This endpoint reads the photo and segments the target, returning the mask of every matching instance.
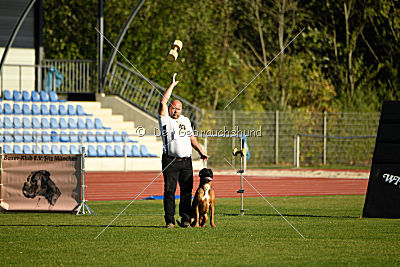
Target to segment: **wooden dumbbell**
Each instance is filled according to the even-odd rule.
[[[182,42],[179,40],[175,40],[172,46],[170,47],[172,48],[169,52],[167,56],[167,60],[171,62],[176,61],[177,57],[178,59],[178,54],[182,48],[183,46]]]

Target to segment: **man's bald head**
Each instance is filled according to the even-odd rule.
[[[170,117],[172,117],[174,119],[178,119],[180,117],[182,110],[182,105],[181,101],[177,100],[173,100],[169,106],[168,109]]]

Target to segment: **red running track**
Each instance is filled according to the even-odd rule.
[[[347,195],[351,194],[364,195],[367,189],[368,179],[319,178],[280,177],[276,176],[272,177],[254,176],[244,176],[253,186],[252,188],[244,179],[243,183],[246,197],[260,197],[260,193],[264,196],[295,196],[328,195]],[[87,188],[86,189],[86,199],[90,201],[101,200],[123,200],[142,199],[147,197],[156,195],[161,196],[163,193],[163,176],[158,172],[87,172],[85,176]],[[241,195],[236,193],[240,186],[240,176],[219,175],[214,178],[213,185],[215,192],[217,198],[238,197]],[[198,176],[195,176],[195,180],[193,194],[198,185]],[[179,185],[176,194],[179,195]]]

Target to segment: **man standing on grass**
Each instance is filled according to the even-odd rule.
[[[178,100],[174,100],[167,106],[168,101],[174,88],[179,83],[175,80],[176,72],[169,87],[165,92],[160,102],[158,120],[163,143],[162,165],[164,180],[164,207],[166,228],[174,228],[175,224],[175,194],[178,181],[180,188],[180,193],[179,214],[181,217],[181,221],[180,225],[185,228],[190,227],[191,203],[193,184],[193,171],[191,155],[192,151],[192,147],[197,151],[203,160],[207,160],[209,156],[204,151],[198,143],[197,138],[194,136],[190,121],[187,117],[181,115],[182,111],[182,103]]]

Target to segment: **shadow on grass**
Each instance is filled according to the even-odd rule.
[[[282,214],[283,216],[288,217],[297,217],[316,218],[351,218],[356,219],[360,217],[358,216],[341,216],[323,215],[313,215],[295,214]],[[278,214],[246,214],[245,212],[244,216],[253,216],[258,217],[262,216],[271,217],[280,217],[280,215]],[[224,214],[217,214],[215,215],[226,216],[242,216],[239,214],[230,214],[226,213]]]
[[[0,227],[99,227],[103,228],[107,226],[108,225],[80,225],[74,224],[76,225],[70,224],[22,224],[0,224]],[[163,226],[155,226],[145,225],[147,226],[139,225],[110,225],[109,228],[166,228]]]

